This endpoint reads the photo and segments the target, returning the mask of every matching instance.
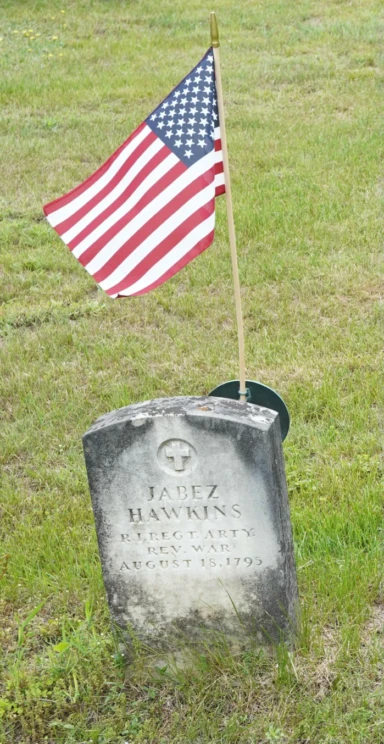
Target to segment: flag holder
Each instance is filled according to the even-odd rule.
[[[227,214],[233,278],[238,335],[239,365],[240,380],[234,380],[217,386],[209,395],[216,397],[234,398],[242,403],[249,402],[278,412],[279,416],[282,440],[284,440],[289,430],[290,420],[288,410],[283,400],[276,391],[258,382],[252,381],[246,381],[245,368],[244,333],[237,254],[229,166],[225,124],[219,49],[220,44],[216,14],[212,11],[210,17],[210,32],[214,58],[217,99],[219,113],[220,133],[223,157]]]

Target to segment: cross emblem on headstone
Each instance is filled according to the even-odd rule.
[[[190,448],[185,445],[183,445],[178,441],[174,441],[170,446],[166,448],[165,453],[168,459],[173,459],[174,467],[176,471],[182,471],[185,469],[184,464],[184,459],[190,457]]]

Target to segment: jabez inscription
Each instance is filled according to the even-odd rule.
[[[176,486],[170,485],[166,487],[149,486],[149,493],[146,497],[148,501],[158,500],[159,501],[164,501],[168,500],[173,501],[198,500],[206,498],[207,500],[220,497],[217,491],[218,485],[208,485],[204,486],[198,485],[193,485],[189,486],[179,485]]]
[[[143,639],[164,646],[174,646],[178,626],[184,635],[196,638],[206,629],[225,632],[237,640],[265,632],[268,638],[279,638],[282,631],[290,632],[295,623],[297,591],[279,425],[276,413],[258,410],[257,406],[212,398],[174,398],[134,405],[103,417],[84,437],[84,446],[105,584],[112,617],[123,629],[128,624]]]

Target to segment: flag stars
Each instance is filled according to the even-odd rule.
[[[212,149],[214,137],[212,127],[218,126],[218,116],[214,98],[216,92],[213,72],[212,57],[206,56],[200,64],[164,101],[147,120],[152,129],[158,136],[185,164],[190,166]]]

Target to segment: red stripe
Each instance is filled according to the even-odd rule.
[[[113,287],[107,290],[108,294],[115,295],[131,286],[136,282],[176,246],[195,228],[209,217],[215,210],[214,199],[211,199],[205,206],[200,208],[188,218],[171,233],[160,243],[128,274],[117,284]]]
[[[201,175],[181,191],[138,230],[109,260],[104,266],[93,275],[94,279],[99,283],[107,278],[136,248],[170,217],[182,207],[187,202],[214,180],[213,168],[205,173]]]
[[[112,154],[108,160],[83,182],[70,191],[65,195],[49,203],[42,208],[46,216],[66,205],[76,197],[82,193],[88,188],[104,174],[120,153],[142,130],[146,125],[144,121],[117,150]]]
[[[222,150],[221,138],[218,138],[214,140],[214,148],[216,152]]]
[[[225,185],[223,184],[215,188],[215,197],[219,196],[225,193]]]
[[[215,163],[215,175],[220,173],[224,172],[224,165],[223,161],[221,161]]]
[[[150,132],[148,136],[144,139],[127,159],[109,183],[105,185],[102,189],[67,219],[55,226],[55,229],[59,235],[63,235],[88,213],[110,193],[118,184],[138,159],[157,138],[153,132]]]
[[[137,175],[117,199],[102,212],[74,238],[69,242],[69,246],[72,250],[87,237],[100,225],[120,208],[135,192],[143,181],[169,154],[168,148],[162,148],[144,167]],[[152,192],[153,186],[146,191],[141,200],[138,201],[131,211],[136,209],[148,193]]]
[[[124,215],[117,221],[99,238],[92,243],[81,255],[79,260],[85,267],[113,237],[117,234],[149,204],[167,187],[172,184],[174,180],[185,172],[186,167],[180,160],[160,179],[154,184],[132,208],[128,213]]]
[[[210,246],[214,238],[214,229],[207,236],[197,243],[195,247],[169,269],[164,275],[144,289],[130,296],[139,296],[149,292],[164,283],[191,261]],[[124,297],[124,295],[118,295],[118,297]]]

